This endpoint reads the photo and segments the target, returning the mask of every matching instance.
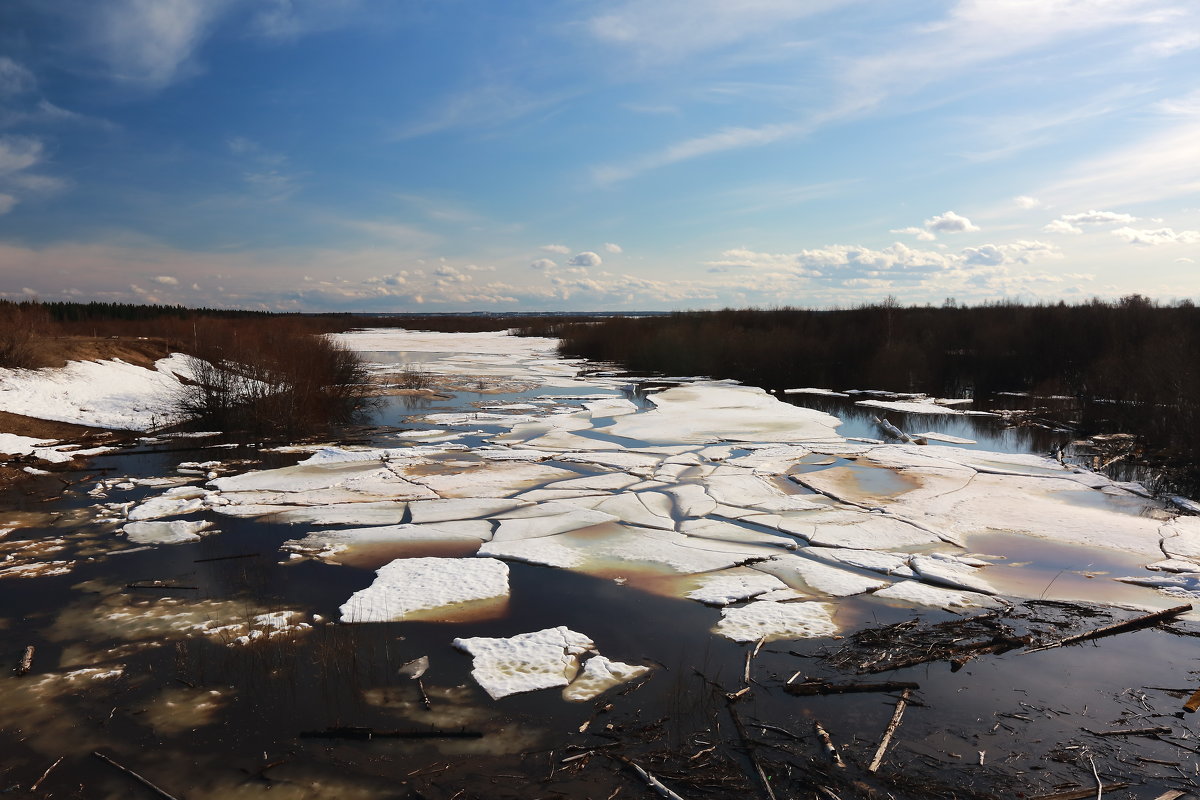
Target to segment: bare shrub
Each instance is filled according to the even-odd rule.
[[[33,304],[18,304],[5,302],[0,305],[0,367],[33,369],[41,366],[41,343],[49,324],[48,316],[40,306]]]
[[[323,335],[313,335],[286,320],[272,319],[248,321],[206,320],[195,330],[196,353],[191,362],[194,382],[186,388],[181,403],[184,413],[206,426],[261,432],[294,433],[348,420],[365,396],[367,377],[365,367],[357,355]]]
[[[433,385],[433,376],[428,372],[417,368],[411,365],[407,365],[397,376],[397,384],[402,388],[410,390],[422,390],[431,388]]]

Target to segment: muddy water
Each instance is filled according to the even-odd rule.
[[[32,674],[0,677],[0,772],[5,788],[31,785],[57,757],[65,759],[41,785],[46,795],[100,798],[153,796],[89,753],[98,749],[182,798],[571,797],[648,796],[647,790],[617,765],[600,757],[561,764],[569,746],[623,745],[623,751],[678,783],[709,760],[692,756],[712,745],[731,767],[716,789],[691,787],[684,796],[734,796],[756,791],[723,694],[742,689],[748,647],[711,634],[719,610],[639,589],[637,582],[513,563],[506,613],[454,625],[434,622],[327,624],[350,595],[372,583],[374,568],[396,554],[366,550],[340,564],[288,559],[278,547],[307,528],[200,513],[221,531],[188,545],[132,548],[90,513],[97,501],[85,493],[99,476],[171,476],[181,462],[223,461],[235,471],[289,465],[301,457],[218,440],[164,442],[98,458],[64,490],[58,479],[45,479],[29,494],[4,499],[24,525],[3,541],[64,540],[52,558],[77,561],[68,575],[0,581],[0,631],[6,663],[15,663],[25,645],[37,647]],[[1173,717],[1183,700],[1155,686],[1188,690],[1195,681],[1195,639],[1151,629],[1076,648],[982,657],[955,673],[944,663],[911,667],[881,677],[921,684],[888,762],[921,780],[916,786],[883,782],[863,771],[895,700],[886,693],[795,698],[782,688],[789,677],[874,680],[831,668],[821,657],[845,644],[841,638],[768,643],[751,663],[753,690],[735,705],[780,786],[800,792],[792,772],[820,763],[811,723],[819,719],[846,752],[851,776],[898,797],[928,797],[942,784],[963,790],[1050,790],[1066,783],[1091,784],[1090,765],[1078,755],[1085,745],[1106,778],[1138,781],[1128,795],[1149,798],[1193,780],[1195,756],[1167,739],[1090,739],[1082,730],[1168,724],[1178,738],[1191,732],[1190,719]],[[628,695],[612,692],[595,703],[566,703],[554,689],[492,701],[470,678],[470,659],[449,645],[457,636],[506,636],[558,625],[586,633],[609,658],[656,667],[647,683]],[[998,559],[984,574],[1000,590],[1053,600],[1171,604],[1152,590],[1099,581],[1101,574],[1134,571],[1127,557],[1001,534],[972,537],[967,548]],[[408,413],[469,410],[480,396],[463,393],[415,407],[411,398],[391,398],[374,412],[379,431],[354,434],[365,442],[390,445]],[[844,632],[910,618],[915,612],[866,597],[830,603]],[[846,469],[863,491],[885,497],[909,487],[896,473],[827,457],[813,457],[800,470]],[[921,428],[979,439],[981,448],[1021,451],[991,420],[940,417]],[[348,726],[407,731],[431,727],[479,738],[415,739],[310,738],[301,734]],[[310,626],[240,647],[231,643],[263,613],[293,611]],[[424,709],[417,687],[398,668],[423,654],[432,661],[423,683],[434,708]],[[1032,605],[1022,611],[1087,626],[1056,607]],[[135,501],[162,490],[142,487],[106,499]],[[507,394],[513,402],[546,393]],[[508,430],[501,426],[479,426],[487,435]],[[1136,758],[1179,763],[1180,770]]]

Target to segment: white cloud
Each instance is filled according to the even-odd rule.
[[[1130,223],[1139,219],[1131,214],[1106,211],[1089,210],[1089,211],[1076,214],[1063,215],[1061,219],[1065,222],[1075,225],[1082,224],[1107,224]]]
[[[550,259],[543,258],[532,261],[529,267],[535,270],[546,271],[554,270],[557,266],[556,262]]]
[[[176,286],[179,284],[179,280],[172,276],[163,275],[153,277],[152,280],[157,283],[170,286]]]
[[[192,56],[210,34],[217,21],[231,6],[233,0],[109,0],[109,2],[88,4],[86,13],[78,14],[78,6],[68,6],[65,14],[78,26],[87,52],[102,64],[109,78],[151,89],[161,88],[192,72]]]
[[[1131,244],[1143,246],[1152,246],[1170,244],[1195,244],[1200,243],[1200,231],[1186,230],[1178,232],[1169,227],[1151,230],[1147,229],[1134,229],[1130,227],[1123,227],[1112,231],[1113,235]]]
[[[746,0],[733,4],[719,0],[625,0],[624,2],[605,4],[603,13],[586,21],[586,29],[599,42],[632,51],[640,62],[650,65],[676,61],[695,54],[724,47],[751,38],[757,43],[766,35],[788,23],[847,4],[849,0],[809,0],[799,3],[788,0]]]
[[[337,29],[346,24],[349,16],[363,5],[359,0],[258,0],[256,12],[250,21],[253,31],[269,39],[292,40],[307,34]]]
[[[0,56],[0,97],[10,97],[32,91],[36,85],[36,80],[32,72],[8,57]]]
[[[540,249],[546,252],[561,254],[565,255],[570,253],[570,248],[564,245],[556,244],[549,244],[541,247]]]
[[[605,251],[609,253],[615,254],[619,254],[623,253],[623,249],[620,245],[610,242],[603,245]]]
[[[17,198],[13,197],[12,195],[0,193],[0,216],[8,213],[16,206],[18,202]]]
[[[976,232],[981,229],[972,223],[969,219],[952,211],[948,211],[941,215],[925,220],[924,225],[927,230],[945,233],[970,232]]]
[[[891,229],[889,233],[914,235],[920,241],[931,241],[936,240],[936,235],[923,228],[911,226],[905,228],[895,229]]]
[[[18,172],[35,165],[41,161],[44,148],[40,140],[25,136],[1,136],[0,141],[0,176]]]
[[[569,259],[568,264],[581,267],[595,267],[599,266],[603,263],[601,257],[593,251],[584,251],[574,255]]]
[[[1019,207],[1023,209],[1031,209],[1039,207],[1041,203],[1037,198],[1025,195],[1014,197],[1014,203]]]
[[[1061,251],[1054,245],[1037,241],[1019,240],[1012,243],[997,245],[989,244],[974,248],[965,248],[961,254],[964,263],[972,265],[994,266],[1019,263],[1026,264],[1038,259],[1062,257]]]
[[[1042,230],[1047,233],[1068,234],[1083,234],[1083,229],[1062,219],[1058,219],[1052,221],[1044,226]]]

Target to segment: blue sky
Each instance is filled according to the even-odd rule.
[[[0,297],[173,303],[292,310],[415,311],[702,308],[753,305],[846,306],[894,296],[903,303],[1078,299],[1142,293],[1165,301],[1200,297],[1200,5],[1191,0],[740,0],[476,1],[458,0],[6,0],[0,7]]]

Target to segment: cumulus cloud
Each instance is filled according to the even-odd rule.
[[[18,201],[17,198],[13,197],[12,195],[0,193],[0,216],[9,213],[16,205]]]
[[[1043,231],[1048,233],[1069,234],[1083,234],[1083,229],[1062,219],[1058,219],[1052,221],[1043,227]]]
[[[558,265],[552,259],[542,258],[531,262],[530,267],[535,270],[546,271],[554,270]]]
[[[1040,200],[1034,197],[1023,195],[1014,198],[1014,202],[1019,208],[1026,209],[1031,209],[1039,207],[1041,204]]]
[[[604,248],[606,252],[614,254],[619,254],[623,253],[623,248],[618,244],[609,242],[604,244]]]
[[[1113,235],[1131,244],[1142,246],[1152,246],[1170,244],[1193,244],[1200,243],[1200,231],[1186,230],[1178,232],[1169,227],[1157,229],[1136,229],[1129,227],[1123,227],[1112,231]]]
[[[178,279],[172,276],[163,275],[161,276],[156,276],[152,278],[153,281],[162,285],[175,286],[179,284]]]
[[[924,221],[925,230],[944,233],[976,232],[981,229],[972,223],[969,219],[952,211],[947,212]]]
[[[1062,257],[1058,248],[1054,245],[1037,241],[1019,240],[1015,242],[1001,245],[989,244],[974,248],[967,248],[962,251],[961,256],[966,264],[973,265],[994,266],[1017,263],[1027,264],[1036,259]]]
[[[573,266],[588,267],[595,267],[600,266],[603,262],[600,256],[594,252],[590,251],[584,251],[573,255],[567,263]]]
[[[569,254],[571,249],[564,245],[556,244],[550,244],[540,247],[542,251],[560,254]]]
[[[898,229],[891,229],[889,233],[914,235],[919,241],[932,241],[936,239],[936,235],[923,228],[912,226]]]

